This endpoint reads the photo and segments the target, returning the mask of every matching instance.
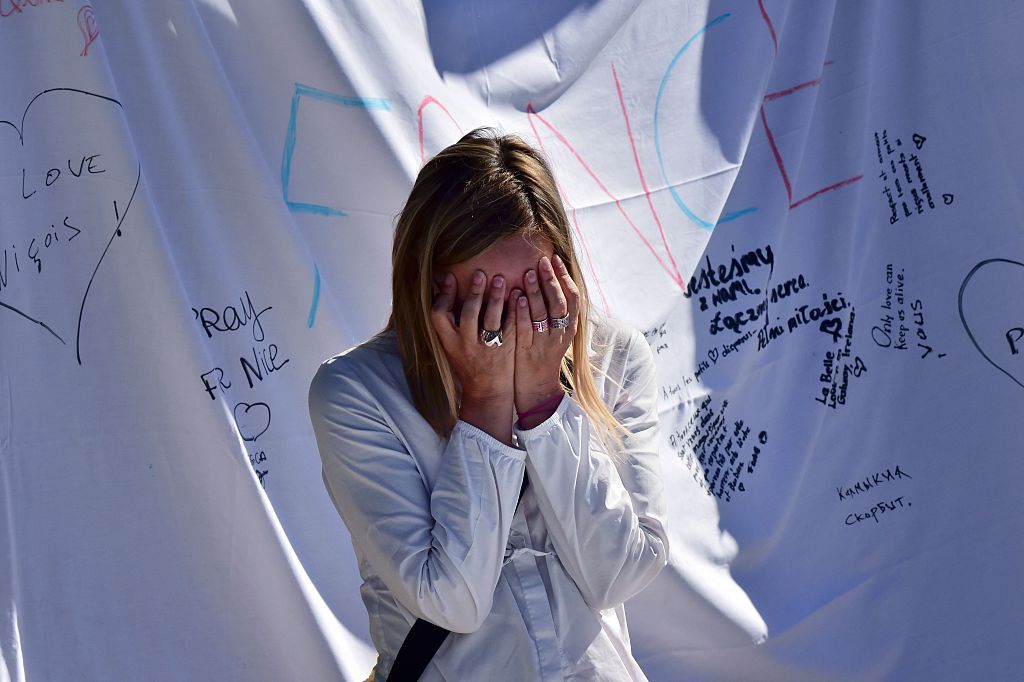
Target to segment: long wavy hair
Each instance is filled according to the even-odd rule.
[[[540,153],[515,135],[499,135],[492,129],[478,127],[428,161],[420,171],[397,221],[392,254],[392,311],[384,331],[394,331],[405,374],[416,408],[440,436],[448,438],[458,418],[456,381],[430,317],[435,288],[435,274],[478,255],[497,242],[511,236],[548,239],[580,290],[578,329],[562,363],[562,379],[586,413],[602,442],[619,444],[626,431],[604,403],[595,386],[594,375],[601,370],[592,362],[587,347],[589,325],[594,323],[587,290],[553,174]]]

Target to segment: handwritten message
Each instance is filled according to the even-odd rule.
[[[29,101],[20,117],[0,121],[0,156],[14,172],[0,179],[0,203],[5,207],[0,219],[0,315],[14,315],[62,345],[74,346],[78,363],[82,364],[81,339],[88,295],[95,278],[115,239],[122,235],[122,225],[135,196],[142,172],[137,159],[126,149],[116,145],[102,146],[96,142],[95,122],[121,121],[121,103],[105,96],[71,88],[56,88],[40,92]],[[91,127],[79,126],[78,121],[94,121]]]
[[[794,306],[791,312],[785,314],[785,324],[782,323],[782,317],[776,317],[776,324],[767,324],[757,331],[758,342],[757,347],[758,351],[764,350],[775,340],[807,326],[815,328],[829,336],[835,341],[843,334],[843,322],[840,313],[851,305],[840,290],[833,294],[826,291],[821,293],[821,304],[806,304]]]
[[[824,387],[822,399],[832,408],[844,404],[851,377],[860,377],[867,368],[862,358],[851,355],[853,312],[852,306],[841,290],[815,289],[805,273],[796,273],[774,281],[775,255],[770,243],[744,252],[737,252],[735,245],[730,246],[731,256],[725,263],[706,255],[686,284],[683,296],[696,302],[694,315],[704,314],[708,331],[713,339],[726,338],[708,349],[698,358],[692,375],[684,375],[678,383],[661,386],[662,396],[666,400],[683,393],[684,387],[700,380],[703,375],[724,360],[749,345],[760,353],[779,340],[804,329],[816,329],[841,348],[826,353],[821,372]],[[644,332],[653,349],[659,354],[670,348],[663,325]]]
[[[863,523],[880,524],[883,518],[892,518],[894,512],[909,509],[913,504],[906,498],[906,493],[896,496],[900,490],[902,482],[913,478],[897,464],[895,467],[872,473],[861,479],[834,487],[837,496],[844,509],[852,509],[844,516],[844,526],[856,526]]]
[[[763,430],[754,433],[744,419],[735,419],[728,416],[729,401],[724,399],[717,407],[711,397],[705,397],[697,406],[682,428],[669,435],[670,445],[685,464],[693,479],[707,493],[725,501],[731,501],[733,494],[745,492],[746,488],[741,479],[755,472],[759,459],[768,440],[768,433]]]
[[[667,325],[663,323],[652,329],[644,331],[644,335],[653,352],[658,355],[669,350],[669,343]]]
[[[943,193],[940,200],[934,197],[926,176],[922,159],[922,151],[927,138],[917,133],[910,135],[911,146],[905,146],[901,137],[891,139],[887,128],[873,133],[879,170],[878,176],[886,203],[889,224],[894,225],[901,221],[934,209],[940,205],[951,205],[955,199],[952,193]]]
[[[768,267],[766,279],[770,279],[774,264],[774,256],[770,245],[737,255],[732,245],[733,255],[728,263],[713,263],[709,255],[686,284],[683,295],[687,299],[696,297],[701,312],[734,303],[738,300],[758,296],[762,293],[761,289],[747,281],[751,271]],[[715,335],[727,330],[736,333],[743,333],[744,327],[757,321],[764,313],[767,307],[767,302],[756,302],[750,305],[727,311],[715,310],[710,322],[710,334]]]
[[[848,392],[853,379],[861,377],[868,369],[862,357],[852,354],[853,335],[856,317],[855,308],[851,307],[847,321],[845,334],[833,338],[839,346],[836,350],[826,350],[822,362],[821,373],[819,374],[820,394],[815,400],[825,406],[833,409],[846,404]]]
[[[241,391],[245,393],[255,388],[289,363],[291,358],[286,358],[276,343],[269,342],[263,318],[273,307],[267,306],[258,310],[246,289],[238,299],[238,305],[231,304],[221,307],[205,306],[191,309],[193,316],[208,340],[242,331],[253,340],[249,352],[237,357],[237,366],[229,364],[227,369],[216,366],[200,374],[199,378],[208,397],[214,401],[231,391],[233,395]],[[264,489],[269,470],[268,456],[264,448],[255,446],[256,441],[270,429],[272,414],[270,405],[264,401],[233,400],[232,413],[238,433],[244,442],[254,444],[247,448],[248,460]],[[244,379],[245,385],[240,385],[239,378]]]
[[[926,329],[926,317],[924,303],[920,298],[910,300],[908,293],[908,278],[904,268],[888,263],[885,268],[885,292],[877,316],[877,321],[871,330],[871,337],[877,346],[895,351],[913,351],[921,360],[930,357],[937,359],[945,357],[946,353],[936,351]]]

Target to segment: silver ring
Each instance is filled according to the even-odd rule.
[[[560,318],[549,318],[549,322],[550,328],[555,329],[563,329],[569,327],[569,314],[567,313],[566,315]]]
[[[480,334],[480,338],[485,346],[496,348],[502,346],[502,332],[500,329],[495,331],[481,329]]]
[[[531,321],[534,331],[540,333],[547,332],[549,328],[549,318],[545,318],[544,320],[538,321]]]

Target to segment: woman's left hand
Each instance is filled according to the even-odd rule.
[[[579,291],[562,260],[556,255],[553,260],[541,257],[538,268],[527,272],[523,281],[525,294],[516,303],[516,338],[514,384],[514,400],[517,413],[522,413],[562,392],[560,377],[561,362],[576,333],[579,304]],[[536,331],[531,322],[561,318],[568,315],[568,325],[563,328],[551,328],[542,332]],[[541,419],[531,419],[524,424],[527,429],[550,416],[550,412]]]

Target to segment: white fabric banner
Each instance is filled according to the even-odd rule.
[[[392,222],[424,160],[478,125],[517,133],[551,158],[597,306],[644,331],[658,361],[663,423],[662,465],[672,513],[671,564],[627,607],[633,652],[651,680],[1009,679],[1024,665],[1016,622],[1024,607],[1024,518],[1020,511],[1024,392],[1024,246],[1021,7],[1014,1],[954,2],[795,0],[539,0],[523,3],[293,0],[288,2],[0,0],[0,680],[363,680],[374,660],[350,539],[324,488],[305,399],[319,361],[371,335],[387,320]]]

